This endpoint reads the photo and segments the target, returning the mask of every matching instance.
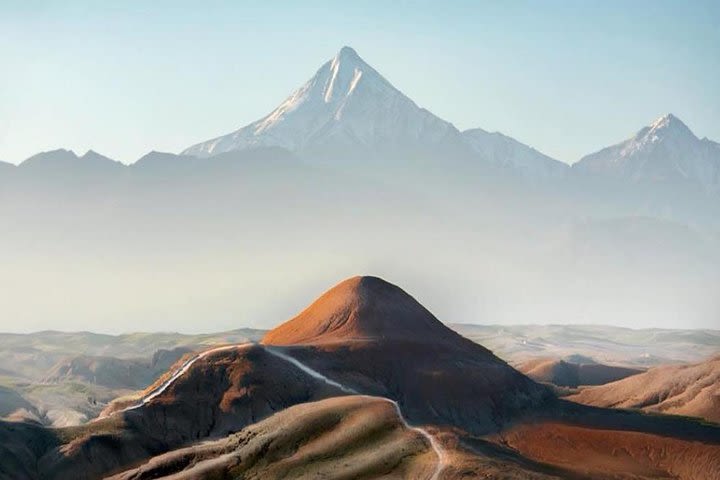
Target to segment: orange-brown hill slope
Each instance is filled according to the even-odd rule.
[[[560,422],[535,422],[514,426],[498,435],[496,441],[504,447],[509,448],[528,459],[566,469],[577,474],[582,478],[598,480],[720,480],[720,439],[686,439],[673,435],[648,433],[629,429],[621,430],[599,426],[591,428]]]
[[[410,420],[419,423],[436,423],[456,426],[478,434],[495,431],[508,421],[551,404],[554,400],[548,389],[537,384],[502,361],[485,348],[461,336],[447,327],[405,291],[379,278],[366,276],[345,280],[325,293],[299,315],[266,334],[261,343],[271,348],[283,347],[287,353],[327,376],[359,392],[391,398],[397,401]]]
[[[413,422],[453,426],[462,443],[479,457],[488,452],[487,446],[476,442],[483,438],[505,438],[522,428],[538,433],[553,431],[554,425],[568,425],[575,441],[582,445],[577,454],[598,462],[585,468],[549,453],[560,447],[555,445],[550,452],[532,450],[531,444],[520,444],[506,451],[507,442],[501,441],[499,450],[491,450],[497,458],[510,458],[519,453],[520,457],[574,471],[582,478],[626,479],[675,478],[687,479],[712,478],[720,463],[720,429],[677,418],[664,418],[584,406],[548,397],[546,390],[509,366],[483,347],[469,341],[447,328],[403,290],[380,279],[371,277],[355,277],[339,284],[294,318],[267,334],[262,341],[269,348],[283,351],[330,378],[356,390],[397,400],[404,414]],[[607,464],[617,468],[606,474],[602,466],[608,459],[632,449],[632,457]],[[608,433],[603,444],[580,441],[601,428]],[[681,455],[670,464],[663,452]],[[558,474],[563,478],[574,478],[572,474]]]
[[[399,287],[379,278],[370,276],[356,276],[343,281],[326,292],[298,315],[267,333],[262,340],[264,344],[283,345],[325,344],[339,342],[367,341],[380,342],[397,341],[404,342],[415,341],[425,343],[443,342],[452,344],[467,343],[466,339],[444,325],[430,312],[411,296]],[[485,355],[490,353],[480,346]]]
[[[720,424],[720,355],[705,362],[688,365],[663,366],[654,368],[644,373],[601,386],[587,388],[567,398],[578,403],[603,407],[638,409],[647,411],[698,417]]]
[[[161,455],[112,478],[112,480],[144,480],[164,478],[176,480],[186,480],[202,478],[323,478],[327,479],[380,478],[414,479],[430,478],[438,460],[427,439],[405,425],[392,404],[381,399],[361,396],[345,396],[292,406],[235,434],[219,440],[198,444]]]

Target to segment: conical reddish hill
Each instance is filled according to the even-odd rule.
[[[400,288],[376,277],[354,277],[342,282],[325,293],[297,316],[269,332],[261,342],[270,348],[284,348],[288,354],[317,371],[357,392],[386,397],[397,401],[410,420],[419,423],[436,423],[453,425],[477,433],[495,431],[508,421],[552,402],[550,391],[521,374],[485,348],[463,337],[444,325],[411,296]]]
[[[298,315],[267,333],[261,342],[270,345],[319,345],[333,343],[368,341],[380,342],[387,341],[449,343],[466,344],[468,340],[448,328],[416,300],[402,289],[380,278],[369,276],[356,276],[343,281],[326,292]]]

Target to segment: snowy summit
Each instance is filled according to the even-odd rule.
[[[321,150],[357,147],[367,150],[413,142],[431,143],[441,141],[447,136],[455,137],[460,135],[454,126],[419,107],[370,66],[351,47],[343,47],[334,57],[323,65],[312,78],[292,94],[278,107],[265,117],[229,134],[193,146],[185,150],[184,154],[206,157],[230,151],[258,147],[276,146],[300,153],[310,153]]]
[[[720,191],[720,145],[705,138],[699,140],[686,125],[673,114],[667,114],[657,119],[649,125],[643,128],[632,137],[618,144],[611,146],[582,158],[573,168],[581,172],[644,183],[665,183],[697,185],[709,193]]]

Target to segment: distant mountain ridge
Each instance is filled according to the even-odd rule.
[[[320,67],[312,77],[266,116],[228,134],[195,144],[177,155],[152,151],[136,162],[135,167],[161,164],[170,169],[176,161],[190,162],[193,157],[204,159],[225,153],[272,148],[285,151],[311,161],[321,159],[345,166],[380,159],[379,168],[392,168],[388,163],[424,158],[449,169],[472,165],[483,165],[507,171],[532,182],[563,179],[570,173],[586,177],[665,187],[699,187],[706,194],[720,194],[720,144],[706,138],[700,139],[674,114],[666,114],[642,129],[631,138],[583,157],[571,167],[499,132],[489,132],[478,127],[460,132],[452,123],[438,117],[415,103],[360,57],[354,49],[346,46]],[[109,170],[123,165],[91,150],[80,157],[71,151],[60,149],[34,155],[20,164],[21,170],[58,168]],[[0,164],[0,173],[13,173],[12,165]]]
[[[642,184],[700,186],[703,192],[709,194],[720,194],[720,144],[706,138],[699,139],[682,121],[670,113],[657,119],[629,139],[583,157],[571,166],[546,155],[500,132],[490,132],[477,128],[459,132],[452,124],[442,121],[403,96],[423,116],[430,115],[447,135],[433,134],[426,138],[420,129],[413,134],[404,131],[393,140],[388,134],[382,142],[386,146],[399,139],[408,139],[415,135],[425,143],[436,140],[438,144],[446,140],[469,155],[477,155],[476,161],[511,171],[525,179],[536,180],[562,179],[570,172],[588,177]],[[266,152],[260,156],[279,155],[286,158],[294,152],[305,152],[322,144],[317,132],[307,142],[297,129],[287,129],[283,123],[285,117],[299,109],[288,106],[288,102],[299,95],[299,90],[270,115],[232,134],[201,143],[187,149],[180,154],[152,151],[129,165],[124,164],[91,150],[82,155],[66,149],[50,150],[33,155],[17,165],[0,161],[0,173],[57,171],[100,172],[121,171],[123,167],[146,168],[150,165],[171,169],[179,163],[194,163],[201,166],[196,160],[246,151]],[[335,155],[343,148],[349,148],[349,142],[360,142],[360,137],[353,135],[347,136],[348,130],[339,124],[330,126],[321,131],[337,130],[333,138],[340,142],[333,145]],[[292,132],[293,138],[285,139],[265,131]],[[371,137],[367,137],[359,146],[372,147]],[[346,103],[341,103],[336,112],[340,119]],[[398,94],[403,95],[372,70],[384,82]],[[319,83],[314,79],[302,88]],[[251,127],[256,129],[257,134],[250,134]],[[302,125],[302,120],[291,120]]]
[[[571,167],[501,133],[475,128],[461,132],[451,123],[438,117],[415,103],[360,57],[353,48],[345,46],[331,59],[322,65],[312,77],[266,116],[235,131],[191,146],[177,155],[152,151],[136,162],[136,167],[160,163],[170,169],[175,161],[190,162],[193,157],[206,158],[225,153],[271,148],[286,151],[311,161],[319,159],[329,160],[335,165],[340,161],[356,160],[364,162],[380,158],[380,168],[390,168],[388,162],[425,158],[451,169],[459,167],[453,160],[499,168],[531,181],[561,179],[572,173],[595,178],[664,186],[699,186],[707,194],[720,194],[720,144],[706,138],[700,139],[673,113],[662,116],[627,140],[583,157]],[[123,165],[91,150],[80,157],[71,151],[60,149],[34,155],[20,164],[21,170],[55,168],[110,169]],[[0,164],[1,173],[12,172],[13,168]]]
[[[88,150],[85,154],[79,156],[71,150],[61,149],[37,153],[23,162],[18,166],[23,169],[57,168],[58,166],[67,168],[74,167],[79,167],[83,168],[100,166],[113,168],[114,167],[122,167],[123,164],[100,154],[92,150]]]

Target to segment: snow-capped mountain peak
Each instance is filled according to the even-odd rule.
[[[328,114],[335,120],[341,120],[346,101],[351,97],[364,76],[364,83],[374,82],[376,86],[380,86],[384,89],[395,89],[388,82],[358,56],[357,52],[349,47],[343,47],[332,59],[321,67],[313,78],[287,98],[282,104],[267,116],[254,124],[253,134],[257,136],[267,131],[271,131],[283,122],[288,120],[293,121],[292,114],[298,110],[302,113],[319,115]]]
[[[354,49],[346,46],[318,69],[315,75],[266,116],[232,133],[189,147],[182,154],[207,157],[230,151],[262,147],[282,147],[308,160],[327,159],[335,163],[340,159],[355,158],[389,160],[428,158],[447,166],[483,164],[511,170],[528,179],[562,178],[568,169],[567,165],[548,157],[509,137],[476,129],[461,133],[450,123],[421,108],[360,57]]]
[[[671,113],[657,119],[629,139],[582,158],[572,167],[579,172],[598,174],[641,183],[682,183],[699,184],[706,190],[711,192],[720,190],[720,145],[705,139],[701,140],[678,118]]]
[[[661,142],[692,143],[698,140],[687,126],[678,118],[672,114],[667,114],[660,117],[647,126],[640,130],[636,135],[625,142],[617,161],[630,156],[637,152],[652,148]]]
[[[234,150],[265,146],[277,146],[299,153],[359,148],[365,150],[376,150],[381,146],[402,145],[408,142],[432,143],[441,141],[449,135],[459,137],[459,133],[453,125],[420,108],[369,65],[351,47],[343,47],[334,57],[321,66],[314,76],[265,117],[234,132],[190,147],[182,153],[203,157]]]

